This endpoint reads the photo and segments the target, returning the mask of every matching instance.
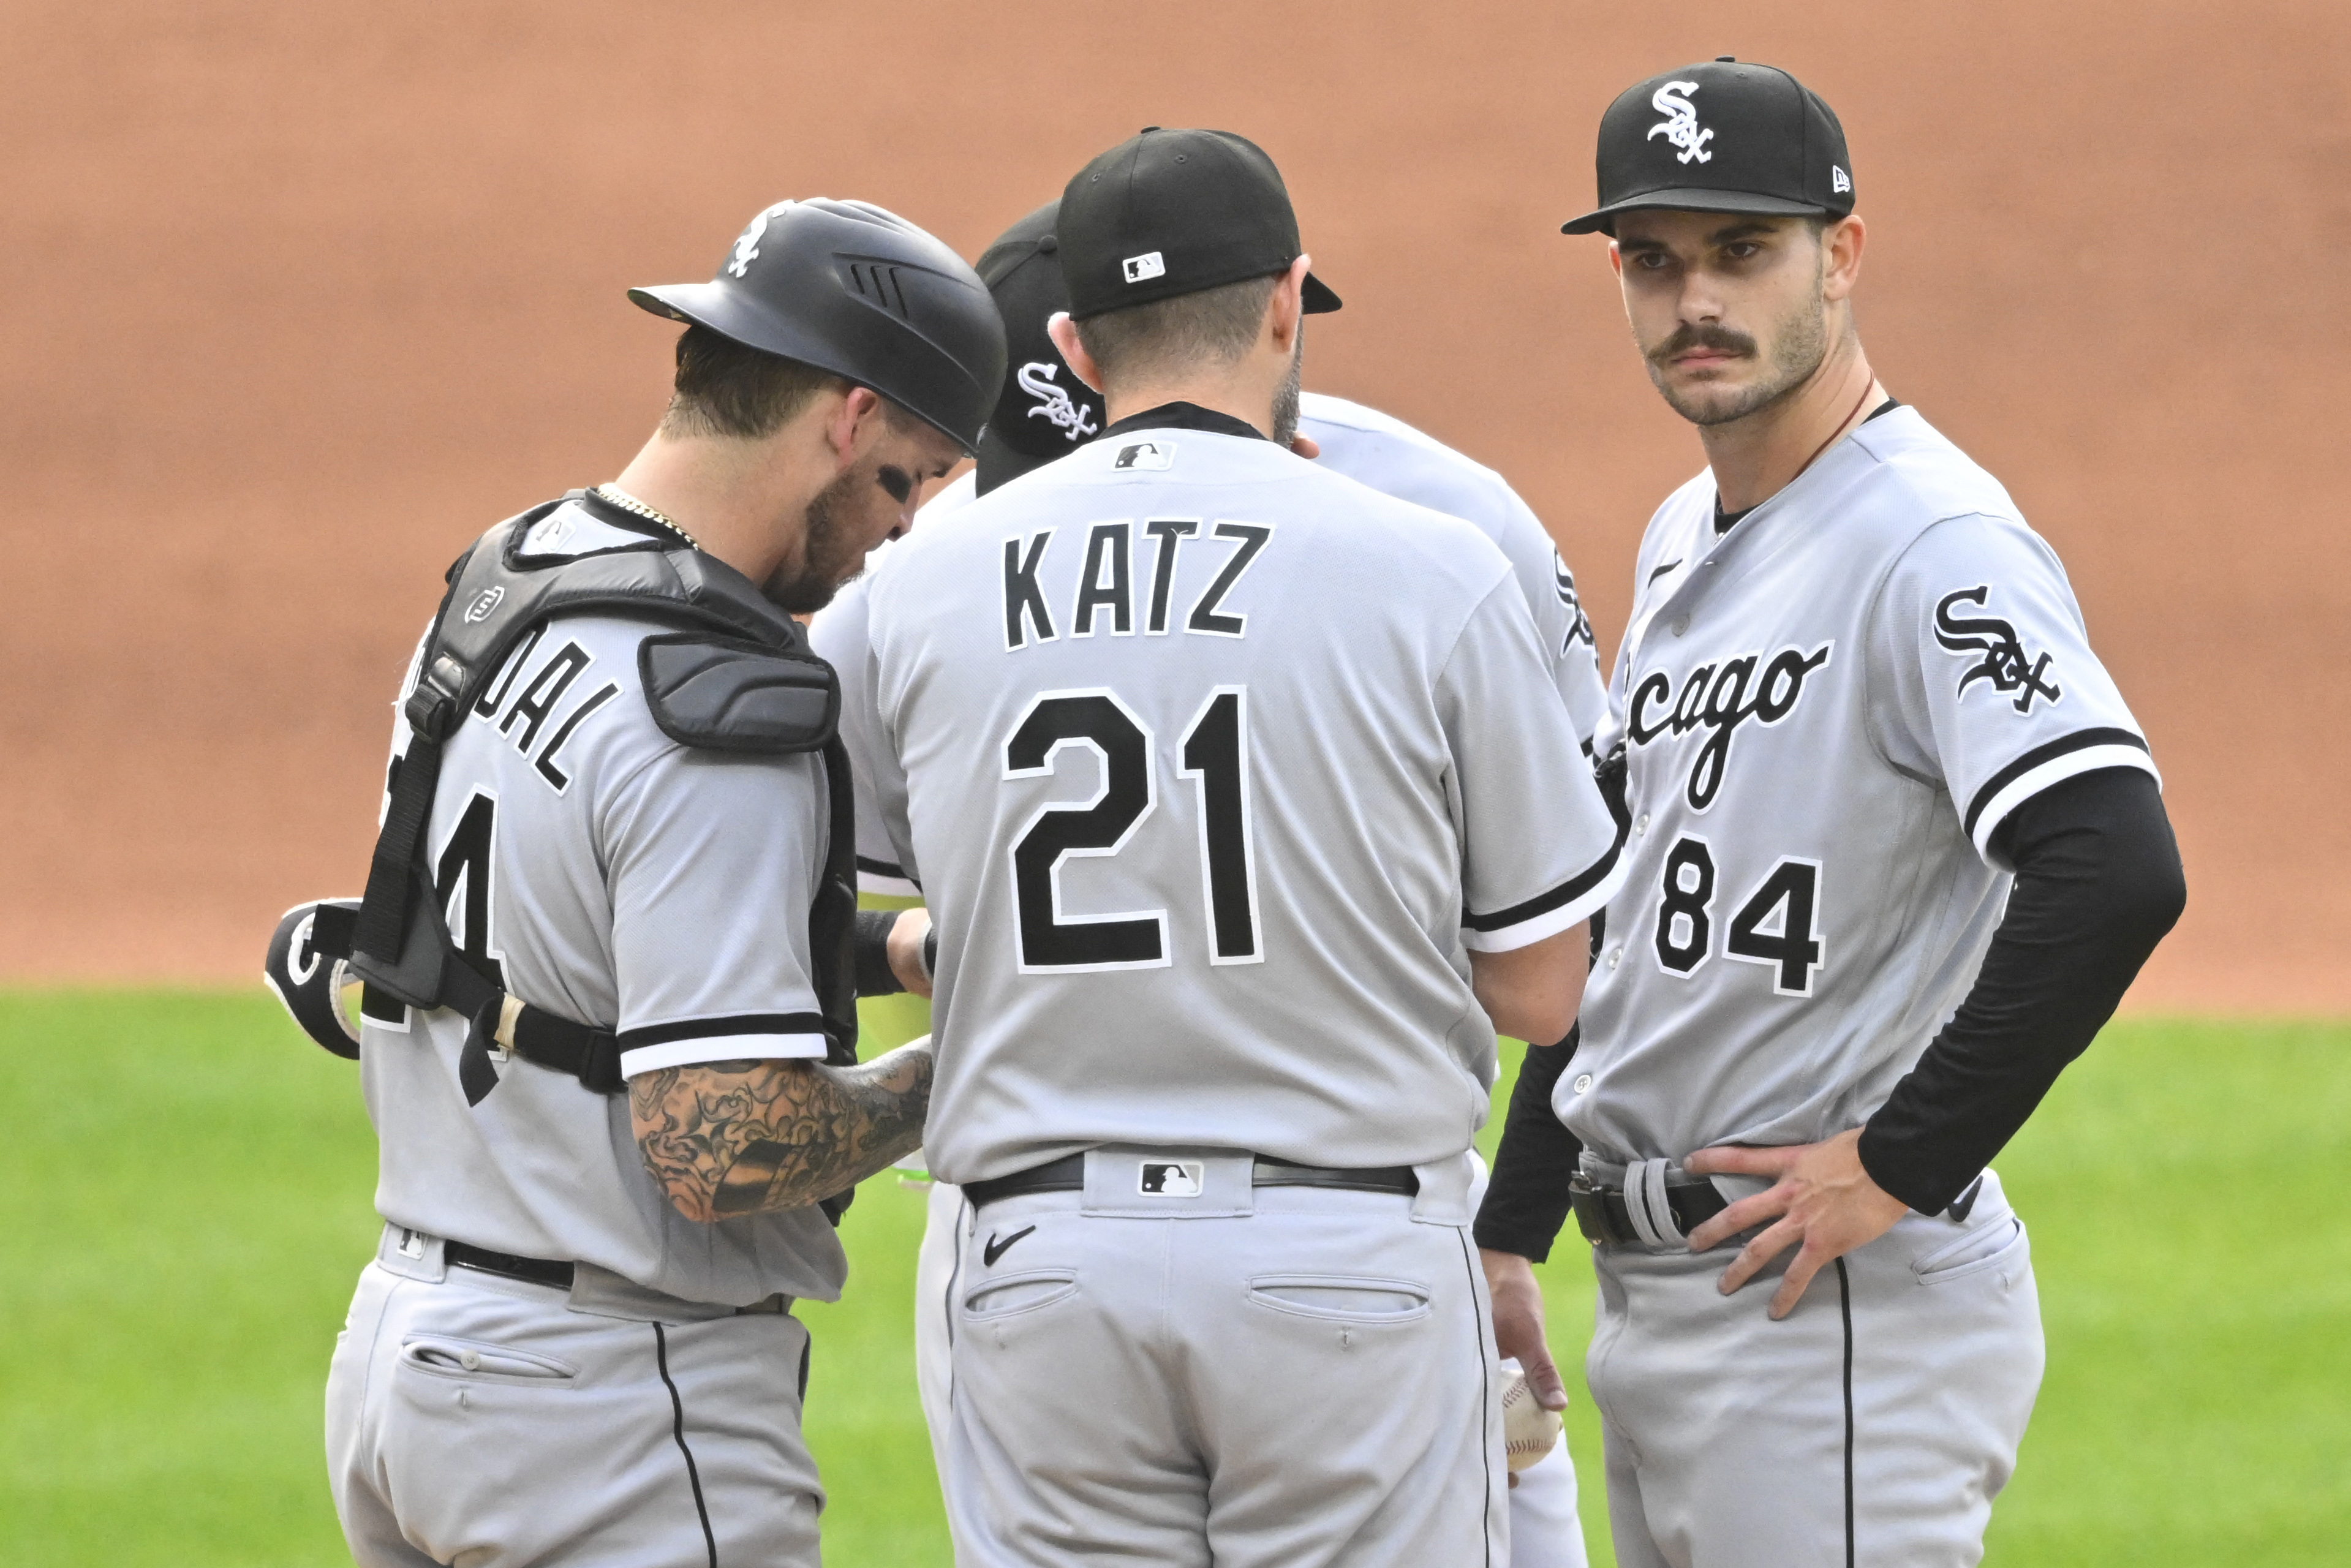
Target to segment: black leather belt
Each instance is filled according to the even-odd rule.
[[[1581,1172],[1571,1179],[1570,1195],[1580,1229],[1589,1241],[1604,1244],[1637,1243],[1645,1239],[1632,1221],[1623,1189],[1594,1185]],[[1667,1206],[1678,1233],[1684,1236],[1729,1206],[1709,1180],[1698,1179],[1685,1184],[1668,1182],[1664,1189]]]
[[[1371,1192],[1412,1197],[1419,1191],[1418,1176],[1411,1166],[1353,1168],[1308,1166],[1257,1154],[1253,1158],[1252,1185],[1258,1186],[1298,1186]],[[1046,1192],[1083,1190],[1085,1156],[1082,1152],[1004,1176],[967,1184],[963,1193],[976,1207],[1012,1196]]]
[[[533,1259],[476,1248],[453,1239],[444,1242],[444,1256],[447,1265],[466,1268],[557,1289],[569,1290],[574,1281],[574,1265],[569,1262]]]

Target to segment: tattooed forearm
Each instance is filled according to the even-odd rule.
[[[656,1071],[630,1080],[629,1091],[634,1131],[647,1170],[684,1216],[704,1222],[806,1206],[846,1189],[920,1146],[933,1061],[927,1043],[917,1043],[856,1067],[838,1068],[806,1061],[728,1061]]]

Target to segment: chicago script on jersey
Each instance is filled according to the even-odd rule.
[[[1634,745],[1646,746],[1667,735],[1678,737],[1702,727],[1711,731],[1692,764],[1686,794],[1692,810],[1706,810],[1720,788],[1736,727],[1750,719],[1774,725],[1794,709],[1811,673],[1829,663],[1834,645],[1830,641],[1808,654],[1794,647],[1782,649],[1766,659],[1761,653],[1698,665],[1686,675],[1677,697],[1671,675],[1653,670],[1635,686],[1628,711],[1628,735]]]

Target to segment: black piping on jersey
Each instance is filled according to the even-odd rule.
[[[1484,1348],[1494,1336],[1485,1311],[1477,1305],[1479,1299],[1480,1267],[1472,1257],[1467,1228],[1457,1228],[1469,1285],[1477,1332],[1476,1352],[1482,1369],[1488,1374],[1480,1381],[1481,1425],[1489,1427],[1494,1418],[1490,1407],[1493,1368],[1485,1362]],[[1481,1461],[1484,1472],[1486,1506],[1481,1509],[1481,1536],[1484,1568],[1494,1568],[1491,1532],[1492,1455],[1489,1445],[1481,1445]]]
[[[646,1026],[622,1031],[616,1037],[622,1051],[687,1040],[752,1035],[824,1034],[825,1019],[820,1012],[737,1015]]]
[[[1652,570],[1647,579],[1648,582],[1653,583],[1682,564],[1681,557]]]
[[[2063,756],[2098,746],[2121,745],[2147,753],[2150,749],[2143,737],[2130,731],[2116,727],[2098,727],[2080,731],[2028,751],[1994,774],[1977,791],[1965,810],[1962,822],[1962,834],[1972,841],[1980,817],[2000,792],[2028,773]]]
[[[1855,1469],[1855,1427],[1853,1398],[1854,1340],[1850,1280],[1844,1257],[1836,1258],[1843,1325],[1844,1508],[1846,1568],[1856,1568]]]
[[[695,1460],[686,1439],[682,1396],[667,1367],[665,1330],[663,1324],[655,1321],[652,1325],[655,1335],[657,1364],[662,1381],[669,1393],[673,1406],[673,1437],[684,1460],[698,1520],[705,1539],[709,1568],[718,1568],[718,1554]]]
[[[895,863],[860,854],[855,857],[855,866],[860,873],[912,882],[903,868]]]
[[[1564,883],[1523,903],[1489,915],[1478,915],[1464,908],[1461,924],[1469,931],[1490,932],[1519,925],[1570,904],[1601,883],[1613,872],[1626,840],[1626,826],[1619,823],[1610,849],[1590,867]]]

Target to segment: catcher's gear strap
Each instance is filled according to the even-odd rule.
[[[839,711],[837,688],[825,694],[817,723],[792,727],[790,719],[806,716],[811,685],[830,685],[831,670],[809,652],[803,630],[739,573],[677,539],[658,538],[575,555],[529,552],[526,548],[537,525],[567,503],[595,507],[585,492],[578,490],[495,526],[455,562],[403,708],[413,737],[395,775],[355,938],[354,968],[410,1005],[434,1006],[434,998],[405,994],[396,977],[409,933],[408,901],[438,778],[442,747],[526,632],[556,613],[595,610],[668,622],[714,636],[737,655],[751,649],[780,656],[792,679],[763,682],[739,669],[703,685],[695,677],[712,673],[674,638],[666,658],[674,668],[667,683],[646,685],[656,722],[681,743],[737,750],[807,750],[824,745]],[[684,733],[673,732],[656,689],[684,696]],[[764,686],[774,689],[765,700],[741,701]],[[716,660],[722,670],[744,663]]]
[[[649,708],[663,732],[684,745],[744,753],[822,752],[828,779],[829,856],[810,917],[811,970],[826,1020],[829,1063],[854,1063],[857,1030],[851,925],[855,908],[853,802],[846,755],[834,735],[840,699],[832,670],[809,650],[802,628],[737,572],[694,549],[662,538],[571,556],[534,553],[526,549],[536,526],[565,503],[577,503],[616,523],[635,524],[580,490],[495,526],[456,561],[402,709],[413,735],[392,774],[391,798],[350,942],[349,969],[388,998],[418,1009],[455,1008],[473,1022],[459,1072],[469,1103],[477,1104],[495,1086],[502,992],[463,961],[432,894],[423,846],[445,742],[528,632],[557,613],[599,612],[670,622],[686,630],[650,640],[639,658]],[[613,1036],[528,1008],[513,1030],[512,1054],[571,1073],[600,1093],[622,1089]]]
[[[513,1055],[572,1075],[595,1092],[618,1093],[624,1086],[620,1069],[621,1048],[614,1035],[540,1009],[510,996],[475,971],[452,946],[443,951],[442,1003],[466,1014],[471,1026],[460,1060],[459,1079],[470,1104],[477,1104],[497,1082],[493,1061]],[[271,940],[264,976],[298,1026],[324,1049],[352,1061],[360,1055],[360,1038],[340,1006],[360,900],[336,900],[298,906],[283,916]]]
[[[347,1060],[358,1060],[360,1037],[340,1005],[347,974],[350,936],[359,907],[357,899],[300,904],[285,913],[273,934],[265,958],[264,978],[299,1028],[324,1050]]]

